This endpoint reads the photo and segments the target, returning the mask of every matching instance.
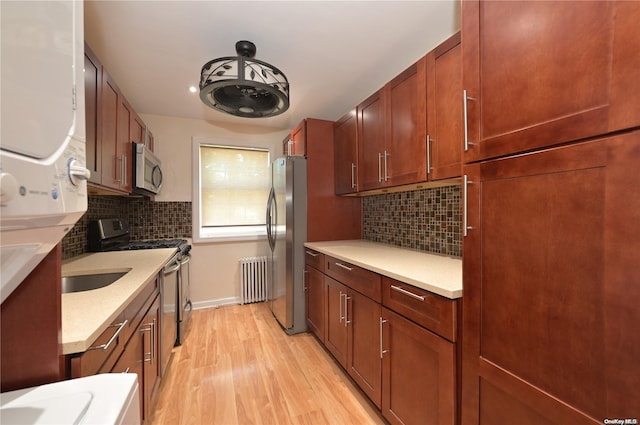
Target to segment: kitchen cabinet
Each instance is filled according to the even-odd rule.
[[[102,193],[116,195],[126,195],[132,192],[133,174],[133,152],[132,141],[145,143],[153,149],[153,136],[142,120],[130,104],[106,69],[100,64],[99,60],[85,43],[85,104],[87,167],[91,172],[89,193]]]
[[[334,326],[335,333],[339,336],[338,340],[343,344],[346,331],[346,353],[341,352],[343,362],[341,362],[349,374],[376,406],[380,408],[381,404],[381,359],[379,349],[379,330],[381,291],[381,277],[377,274],[332,257],[325,256],[326,265],[325,270],[329,284],[329,314],[334,314],[333,318],[328,319]],[[337,322],[335,312],[339,313]],[[342,324],[344,331],[338,328]]]
[[[460,40],[462,35],[458,32],[426,55],[427,95],[427,172],[429,181],[460,177],[461,173],[463,130],[463,108],[460,96],[462,89],[462,61]]]
[[[290,156],[306,156],[306,127],[307,121],[303,120],[297,125],[283,141],[283,155]]]
[[[344,311],[346,308],[345,303],[345,299],[347,295],[347,287],[336,280],[325,275],[327,297],[326,337],[325,345],[340,365],[346,369],[347,362],[348,336],[348,331]]]
[[[160,366],[159,361],[160,339],[160,310],[159,277],[147,284],[135,298],[93,344],[91,348],[83,353],[68,355],[66,359],[67,378],[77,378],[102,373],[121,373],[126,372],[138,374],[138,379],[142,419],[149,419],[154,401],[154,397],[160,381]]]
[[[61,316],[61,264],[62,250],[59,243],[34,269],[12,293],[2,303],[0,309],[0,354],[0,388],[3,392],[41,385],[60,380],[64,377],[60,352]]]
[[[305,146],[307,161],[307,194],[311,194],[307,198],[307,241],[357,239],[361,238],[361,200],[357,198],[335,196],[335,183],[334,160],[335,156],[333,139],[334,133],[334,123],[330,121],[306,118],[304,128]]]
[[[350,194],[358,192],[358,160],[357,137],[357,111],[354,107],[354,109],[335,122],[334,131],[335,159],[335,191],[336,195],[341,195]]]
[[[359,175],[362,190],[376,189],[382,187],[400,185],[426,181],[426,78],[425,59],[423,58],[408,68],[363,102],[357,108],[358,113]]]
[[[382,293],[383,305],[380,325],[381,339],[380,351],[382,359],[382,414],[392,424],[457,424],[457,343],[459,339],[457,322],[458,314],[458,301],[445,298],[384,276]]]
[[[101,122],[100,112],[102,76],[102,66],[98,59],[88,46],[85,44],[84,56],[85,98],[85,116],[86,138],[86,167],[91,173],[89,182],[100,184],[102,180],[101,143]]]
[[[640,3],[623,1],[569,2],[560,1],[526,2],[463,1],[462,9],[463,88],[465,92],[467,139],[464,155],[465,162],[487,159],[583,139],[640,125],[640,98],[634,94],[640,92],[640,81],[637,76],[640,65],[640,25]]]
[[[320,341],[324,344],[326,339],[325,331],[326,305],[327,298],[326,291],[326,285],[324,280],[324,276],[321,270],[324,260],[324,255],[306,248],[305,253],[305,272],[306,310],[306,320],[308,329],[312,331]]]
[[[464,240],[464,327],[462,424],[491,424],[517,421],[521,424],[557,423],[570,424],[602,423],[603,418],[636,418],[640,396],[640,364],[640,341],[638,334],[640,291],[637,274],[640,252],[637,248],[640,237],[640,198],[636,195],[640,182],[640,130],[563,146],[466,165],[467,185],[467,235]],[[604,14],[617,4],[606,2],[592,7],[605,7]]]

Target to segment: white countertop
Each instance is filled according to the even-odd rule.
[[[429,253],[363,240],[340,240],[342,241],[308,242],[304,246],[377,273],[434,293],[451,299],[462,298],[462,259],[443,255]]]
[[[112,284],[105,287],[93,290],[73,293],[62,294],[62,355],[86,351],[100,334],[111,324],[124,309],[158,273],[175,252],[175,248],[156,249],[97,253],[87,254],[64,261],[62,265],[62,276],[68,276],[129,271],[124,276]]]

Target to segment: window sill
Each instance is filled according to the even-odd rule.
[[[193,243],[208,243],[235,242],[256,241],[266,239],[266,228],[263,224],[262,226],[246,227],[225,227],[212,229],[210,228],[205,228],[197,229],[193,236]]]

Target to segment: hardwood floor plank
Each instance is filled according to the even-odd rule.
[[[312,335],[304,334],[289,336],[280,328],[265,303],[261,303],[193,311],[191,329],[182,346],[174,348],[171,363],[163,380],[154,413],[148,425],[243,425],[247,424],[268,425],[385,424],[384,420]]]

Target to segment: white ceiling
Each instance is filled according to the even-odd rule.
[[[460,0],[424,1],[85,1],[85,39],[138,113],[201,119],[216,122],[228,122],[288,129],[306,117],[335,120],[460,28]],[[248,39],[257,45],[256,58],[278,67],[288,78],[291,90],[289,110],[279,116],[268,118],[239,118],[210,109],[201,102],[198,95],[188,92],[189,85],[198,86],[201,67],[211,59],[235,55],[235,42]]]

